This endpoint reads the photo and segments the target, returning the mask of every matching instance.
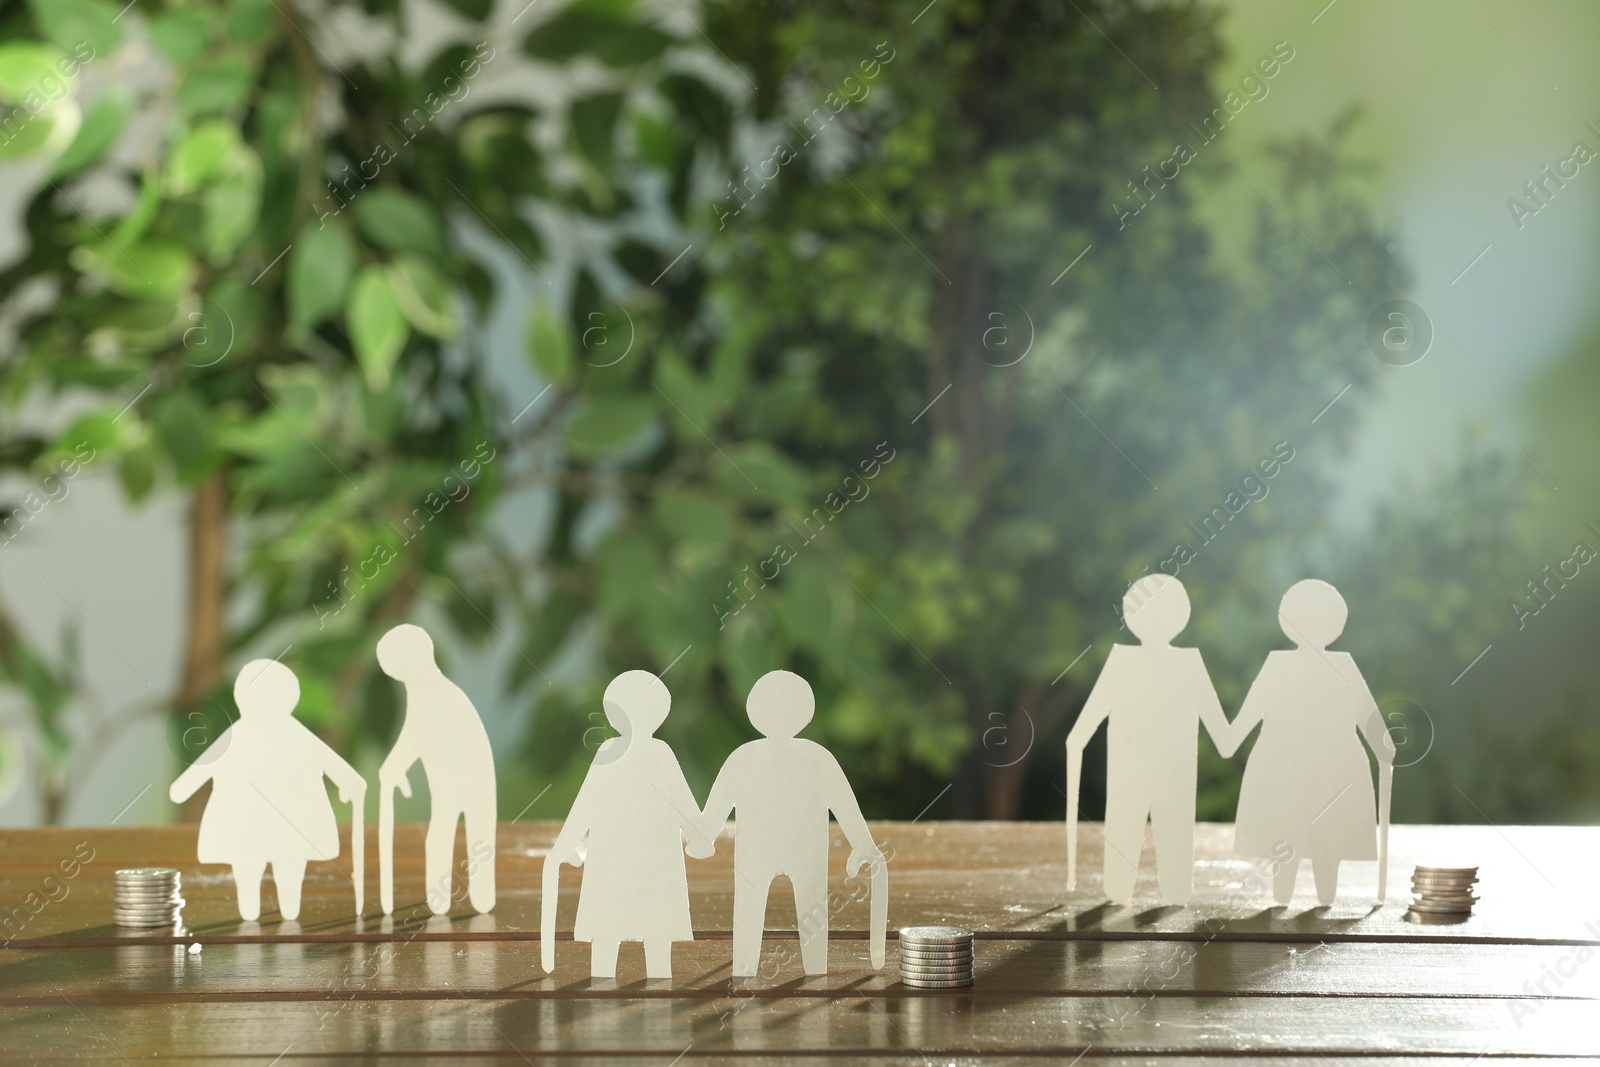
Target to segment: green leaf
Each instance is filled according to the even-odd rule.
[[[341,307],[356,264],[356,254],[352,240],[342,225],[306,222],[301,229],[289,258],[286,289],[291,333],[303,335]]]
[[[56,94],[63,82],[62,65],[69,62],[57,48],[34,41],[14,41],[0,44],[0,100],[13,104],[22,104],[31,93],[42,98]]]
[[[154,484],[156,469],[156,450],[152,442],[147,441],[123,453],[118,469],[118,475],[125,493],[132,502],[139,503],[148,495]]]
[[[213,265],[220,266],[226,262],[255,228],[260,216],[263,176],[259,159],[251,148],[241,148],[236,154],[232,173],[206,190],[202,199],[204,217],[203,238],[208,258]]]
[[[102,277],[113,291],[129,297],[145,299],[173,298],[187,291],[193,282],[196,266],[189,254],[179,246],[170,242],[150,241],[119,249],[107,242],[98,241],[74,250],[72,257],[75,264]]]
[[[124,248],[134,244],[141,238],[158,211],[162,200],[162,182],[154,169],[145,173],[138,198],[133,208],[125,215],[110,235],[109,241],[116,247]]]
[[[698,490],[663,489],[658,493],[656,503],[656,518],[664,533],[674,541],[691,542],[698,546],[720,548],[732,540],[735,530],[733,516],[723,502],[713,494]]]
[[[83,449],[88,449],[91,457],[114,451],[119,438],[118,411],[107,410],[88,413],[76,419],[56,438],[55,448],[63,454],[71,453],[80,454]]]
[[[99,95],[89,109],[73,140],[52,167],[50,174],[52,180],[69,176],[93,164],[114,142],[132,111],[132,102],[127,92],[119,86],[111,86]]]
[[[566,442],[573,457],[582,460],[595,460],[615,453],[634,442],[655,419],[654,405],[643,397],[598,395],[586,397],[566,428]]]
[[[406,318],[387,282],[383,268],[372,266],[361,271],[352,287],[346,307],[347,324],[357,357],[369,385],[375,390],[386,389],[394,366],[410,333]]]
[[[118,9],[107,0],[30,0],[29,4],[44,36],[63,49],[78,55],[78,50],[86,47],[89,53],[87,57],[80,55],[80,60],[107,55],[121,38],[121,26],[117,23]]]
[[[172,195],[183,196],[195,191],[219,173],[232,154],[242,143],[236,124],[219,119],[201,123],[192,129],[174,146],[167,163],[167,186]]]
[[[575,364],[571,335],[566,322],[550,305],[536,301],[531,308],[526,334],[527,353],[536,371],[546,382],[565,384],[571,380]]]
[[[653,595],[657,589],[660,567],[651,544],[635,531],[622,529],[605,538],[595,554],[598,571],[598,598],[605,615],[621,623],[647,597]]]
[[[407,320],[420,332],[439,338],[453,337],[460,331],[452,300],[452,290],[449,282],[430,262],[414,255],[402,255],[388,267],[387,276],[389,286]]]
[[[566,61],[581,55],[592,55],[613,68],[634,66],[652,60],[673,43],[673,38],[652,27],[635,22],[630,17],[633,3],[610,0],[578,0],[533,29],[524,40],[524,51],[533,58],[554,62]]]
[[[242,44],[259,44],[268,39],[276,22],[277,14],[273,0],[233,0],[226,16],[227,34],[232,41]]]
[[[147,23],[152,42],[177,68],[186,69],[206,50],[210,13],[206,10],[190,10],[149,17]]]
[[[225,56],[193,69],[178,87],[177,98],[184,112],[192,117],[222,113],[237,109],[247,101],[253,86],[254,75],[251,66],[245,59],[233,56]]]
[[[621,109],[623,94],[619,92],[604,92],[576,100],[571,104],[570,121],[575,139],[580,150],[602,171],[609,170],[614,157],[614,142],[616,122]]]
[[[202,401],[191,391],[165,392],[151,402],[151,421],[158,439],[184,481],[192,483],[199,480],[210,468],[218,456],[207,410]]]
[[[447,253],[439,216],[428,202],[414,193],[380,186],[358,194],[354,207],[359,231],[377,246],[395,252],[416,252],[437,258],[443,258]]]
[[[810,479],[804,469],[764,441],[722,444],[719,454],[710,460],[714,477],[725,490],[735,495],[779,502],[804,503],[810,490]]]
[[[12,109],[5,105],[0,105],[0,160],[23,159],[41,150],[50,141],[60,117],[44,113],[32,115],[24,108]]]

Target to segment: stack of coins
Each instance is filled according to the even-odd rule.
[[[972,985],[974,978],[974,935],[972,931],[954,927],[910,927],[899,930],[901,982],[908,987],[936,989],[955,988]]]
[[[180,871],[168,868],[119,869],[114,875],[114,923],[121,927],[156,928],[179,925],[184,901],[180,894],[181,882]]]
[[[1468,917],[1476,900],[1472,891],[1477,881],[1477,868],[1453,868],[1417,866],[1413,876],[1414,898],[1406,917],[1435,922],[1459,921]]]

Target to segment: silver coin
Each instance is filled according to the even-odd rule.
[[[1411,911],[1427,914],[1445,914],[1466,916],[1471,914],[1472,908],[1453,905],[1437,905],[1425,903],[1413,903],[1410,907]]]
[[[975,948],[971,944],[940,947],[903,943],[899,946],[899,950],[902,955],[918,955],[934,957],[943,957],[955,955],[971,956]]]
[[[902,977],[909,980],[955,980],[974,977],[975,971],[971,968],[963,968],[944,970],[925,970],[901,968],[899,973]]]
[[[1425,925],[1438,925],[1457,924],[1467,921],[1471,916],[1463,914],[1441,914],[1411,911],[1409,910],[1404,914],[1403,919],[1408,922]]]
[[[1414,877],[1476,878],[1478,871],[1478,867],[1462,868],[1428,867],[1417,866],[1414,871]]]
[[[153,902],[145,904],[116,904],[113,910],[118,913],[130,913],[171,912],[182,907],[184,902]]]
[[[1474,902],[1478,899],[1471,891],[1424,891],[1415,894],[1418,899],[1437,900],[1462,900]]]
[[[1412,878],[1413,885],[1469,885],[1476,884],[1478,879],[1471,877],[1464,877],[1437,875],[1417,875]]]
[[[179,890],[173,889],[171,890],[118,890],[114,895],[115,901],[134,900],[153,900],[176,899],[181,895]]]
[[[929,942],[943,943],[958,940],[971,940],[974,936],[973,932],[963,928],[944,926],[917,926],[900,929],[898,933],[900,941]]]
[[[170,868],[152,867],[148,868],[139,868],[119,869],[114,872],[114,877],[125,878],[180,877],[181,873],[178,869]]]
[[[902,953],[899,959],[900,965],[921,968],[932,968],[971,967],[975,961],[971,956],[939,958],[908,956]]]
[[[167,909],[163,911],[133,912],[118,911],[113,914],[114,922],[121,923],[125,921],[151,921],[164,920],[169,922],[181,913],[174,909]]]
[[[930,989],[949,989],[966,987],[974,984],[974,980],[970,977],[961,980],[937,981],[918,979],[909,979],[903,978],[901,984],[909,988]]]

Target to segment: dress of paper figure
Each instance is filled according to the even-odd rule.
[[[601,743],[566,819],[544,861],[540,960],[546,973],[554,970],[554,929],[560,864],[584,867],[573,938],[591,943],[591,976],[615,978],[620,942],[643,941],[648,978],[671,978],[672,942],[693,940],[684,854],[687,841],[693,855],[710,856],[715,844],[699,834],[700,811],[670,745],[654,736],[671,707],[671,696],[658,676],[638,669],[616,676],[602,697],[607,722],[621,735]]]
[[[247,663],[236,678],[234,696],[241,716],[172,785],[168,794],[175,804],[187,800],[208,780],[214,783],[198,831],[198,862],[232,864],[241,918],[250,922],[259,919],[261,882],[270,863],[283,919],[297,919],[307,860],[332,860],[340,851],[338,828],[323,780],[324,775],[338,786],[340,800],[353,805],[352,845],[357,915],[363,908],[361,847],[366,783],[352,767],[292,715],[300,696],[299,682],[290,668],[270,659]]]
[[[495,844],[497,801],[493,756],[486,731],[470,699],[437,667],[431,637],[420,627],[404,623],[388,631],[376,646],[379,663],[384,672],[404,685],[406,696],[405,718],[400,734],[379,772],[379,826],[380,898],[385,915],[393,912],[393,789],[410,798],[409,768],[420,760],[426,776],[431,800],[430,821],[424,844],[426,899],[432,913],[443,914],[449,911],[452,894],[452,863],[458,822],[466,820],[468,900],[478,913],[488,912],[496,905]]]
[[[1076,889],[1077,817],[1083,749],[1102,722],[1108,722],[1103,886],[1108,899],[1127,904],[1133,897],[1147,818],[1153,827],[1160,892],[1165,900],[1184,905],[1192,895],[1199,725],[1203,724],[1219,746],[1229,726],[1198,649],[1173,646],[1170,642],[1187,625],[1191,605],[1180,581],[1165,575],[1150,575],[1136,581],[1125,594],[1123,618],[1140,645],[1114,644],[1102,671],[1067,739],[1067,806],[1068,889]]]
[[[747,717],[764,738],[741,745],[728,757],[711,790],[706,810],[705,832],[712,837],[736,809],[733,974],[737,977],[755,976],[759,962],[770,886],[779,875],[787,876],[793,889],[803,966],[807,975],[827,974],[829,815],[831,810],[852,849],[846,863],[847,874],[871,867],[870,957],[874,968],[883,967],[887,901],[886,860],[872,839],[849,783],[836,759],[822,745],[795,736],[814,716],[814,697],[808,682],[789,671],[771,671],[756,682],[747,699]]]
[[[1394,749],[1370,690],[1350,654],[1326,649],[1344,629],[1348,608],[1336,589],[1324,581],[1309,579],[1296,584],[1282,597],[1279,624],[1296,649],[1271,652],[1248,693],[1223,754],[1229,755],[1258,724],[1263,729],[1244,771],[1235,830],[1235,850],[1242,855],[1275,859],[1274,898],[1281,904],[1289,903],[1301,859],[1310,859],[1319,901],[1326,906],[1334,901],[1340,860],[1380,860],[1379,899],[1386,897],[1387,841]],[[1381,819],[1376,817],[1371,773],[1362,733],[1379,759]]]

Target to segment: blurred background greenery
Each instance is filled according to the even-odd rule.
[[[1400,745],[1394,817],[1412,821],[1581,821],[1600,816],[1600,713],[1587,654],[1600,630],[1600,478],[1593,413],[1600,386],[1595,247],[1600,100],[1586,55],[1600,12],[1573,4],[1124,3],[550,0],[9,0],[0,4],[0,461],[6,472],[0,570],[4,814],[13,823],[173,818],[163,785],[227,726],[232,675],[247,658],[280,656],[302,679],[300,715],[371,776],[399,728],[400,694],[372,657],[380,632],[402,619],[426,623],[495,739],[502,817],[559,817],[605,735],[598,694],[618,670],[660,671],[676,699],[665,728],[699,794],[749,729],[742,698],[759,674],[783,666],[809,677],[819,700],[811,736],[837,751],[872,817],[1060,818],[1064,736],[1120,629],[1121,592],[1146,571],[1178,573],[1196,607],[1191,627],[1231,714],[1278,634],[1276,598],[1302,575],[1334,580],[1351,604],[1347,637]],[[1231,820],[1242,760],[1224,761],[1202,740],[1201,818]],[[1083,812],[1100,813],[1093,753]]]

